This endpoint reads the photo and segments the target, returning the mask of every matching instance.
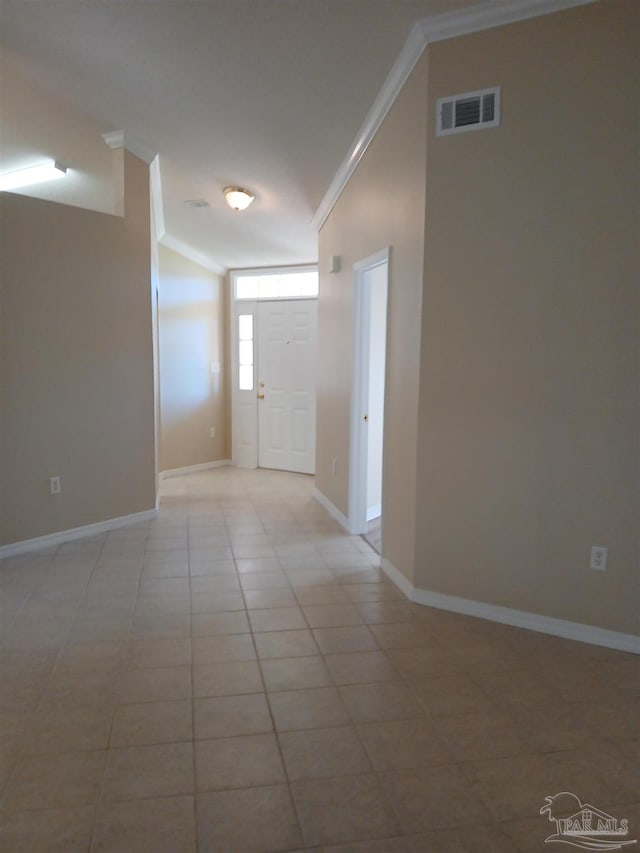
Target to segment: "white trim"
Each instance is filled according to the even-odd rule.
[[[233,268],[228,271],[231,273],[232,279],[239,275],[256,275],[281,274],[303,272],[314,272],[318,271],[318,261],[305,263],[280,266],[251,267],[249,268]]]
[[[402,89],[414,67],[420,58],[426,46],[424,33],[421,22],[417,22],[412,28],[403,48],[393,65],[381,89],[371,107],[346,158],[342,162],[311,221],[312,226],[320,230],[370,144],[374,138],[388,112]]]
[[[23,541],[0,546],[0,558],[6,558],[35,550],[39,550],[63,543],[95,535],[122,527],[127,527],[158,518],[158,510],[155,508],[140,512],[50,534]]]
[[[227,459],[197,464],[161,471],[159,475],[160,479],[166,479],[182,475],[186,475],[216,468],[228,466],[232,464],[231,460]]]
[[[388,263],[390,258],[390,247],[388,246],[383,249],[361,260],[354,263],[352,267],[354,272],[360,273],[366,270],[372,269],[384,263]]]
[[[439,41],[531,18],[545,15],[592,3],[598,0],[492,0],[486,3],[470,8],[442,14],[418,21],[412,29],[383,86],[372,105],[348,153],[336,173],[310,223],[319,231],[347,184],[427,45]]]
[[[106,144],[113,150],[124,148],[146,163],[150,165],[158,153],[145,143],[123,130],[118,130],[102,134],[102,137]]]
[[[490,621],[576,641],[632,653],[640,655],[640,635],[623,633],[571,621],[458,597],[414,587],[408,579],[384,556],[381,560],[381,569],[389,578],[413,603],[484,619]]]
[[[588,5],[599,0],[490,0],[488,2],[454,12],[440,14],[420,21],[426,44],[432,43],[464,35],[562,11],[584,5]]]
[[[336,521],[349,533],[349,526],[347,517],[321,492],[315,487],[314,488],[312,494],[314,498],[328,513],[332,518]]]
[[[623,633],[571,621],[453,596],[421,589],[414,589],[411,599],[416,603],[485,619],[491,621],[531,630],[572,640],[629,652],[640,654],[640,636]]]
[[[397,587],[406,595],[409,600],[413,600],[414,588],[408,578],[401,572],[385,557],[381,557],[380,566],[382,570]]]
[[[226,267],[216,263],[207,256],[193,248],[181,240],[170,235],[165,232],[159,242],[162,245],[176,252],[191,261],[203,267],[213,273],[222,277],[226,275],[227,271]]]
[[[155,232],[156,241],[159,242],[164,236],[166,232],[165,225],[164,216],[160,159],[158,154],[150,164],[150,184],[151,196],[154,214]]]
[[[217,275],[224,276],[228,271],[226,266],[217,263],[206,255],[193,248],[181,240],[168,234],[166,230],[164,211],[160,162],[160,156],[148,146],[121,130],[102,134],[105,143],[113,150],[124,148],[147,163],[150,168],[150,190],[156,229],[156,242],[168,248]]]

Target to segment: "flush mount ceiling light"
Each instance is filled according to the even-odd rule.
[[[54,161],[49,161],[38,165],[10,172],[0,175],[0,191],[5,191],[61,178],[65,176],[67,169]]]
[[[252,203],[255,198],[249,191],[240,187],[232,186],[225,188],[223,191],[227,202],[232,209],[237,210],[244,210]]]

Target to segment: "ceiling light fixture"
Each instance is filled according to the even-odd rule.
[[[50,161],[39,165],[10,172],[0,175],[0,191],[4,191],[61,178],[65,176],[67,169],[54,161]]]
[[[230,207],[235,210],[244,210],[252,203],[255,198],[249,191],[240,187],[230,186],[223,190],[227,202]]]

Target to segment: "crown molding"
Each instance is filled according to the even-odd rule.
[[[166,247],[219,276],[225,276],[229,270],[226,266],[218,264],[203,254],[193,248],[184,242],[170,235],[165,232],[158,242],[162,245]]]
[[[118,130],[102,134],[102,137],[106,144],[113,150],[124,148],[148,164],[152,162],[158,153],[145,143],[123,130]]]
[[[456,12],[446,13],[423,19],[420,23],[427,44],[500,26],[569,9],[578,6],[591,4],[597,0],[490,0],[488,2]]]
[[[486,3],[473,7],[422,19],[414,25],[402,49],[364,121],[349,152],[336,173],[311,221],[316,230],[320,230],[378,131],[383,121],[428,44],[480,31],[593,3],[598,0],[491,0]]]
[[[218,264],[179,239],[167,234],[164,213],[160,156],[151,148],[123,130],[107,132],[102,135],[106,144],[113,150],[124,148],[142,160],[150,166],[150,182],[151,196],[153,207],[156,237],[157,242],[210,271],[216,275],[223,276],[228,272],[227,267]]]
[[[426,45],[423,29],[420,21],[413,26],[401,52],[394,63],[381,89],[371,107],[349,153],[337,171],[325,195],[311,221],[312,225],[319,231],[325,221],[380,127],[387,114],[422,54]]]

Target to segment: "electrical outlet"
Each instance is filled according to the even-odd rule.
[[[214,439],[216,434],[216,430],[215,427],[210,427],[209,431],[209,435],[210,439]]]
[[[332,459],[332,476],[335,477],[337,472],[337,461],[334,457],[334,459]]]
[[[592,570],[605,571],[607,562],[607,553],[608,549],[606,547],[596,546],[591,546],[590,567]]]
[[[50,477],[50,495],[56,495],[61,493],[61,480],[59,476]]]

